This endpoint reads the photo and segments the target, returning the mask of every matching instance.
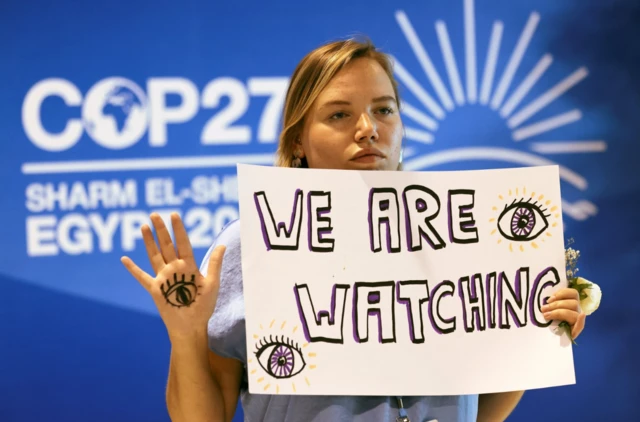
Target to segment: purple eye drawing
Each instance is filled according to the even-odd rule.
[[[305,368],[306,364],[299,346],[289,339],[284,336],[275,336],[275,341],[273,336],[269,336],[269,340],[265,337],[256,344],[256,350],[255,355],[261,367],[271,376],[277,379],[291,378],[299,373]]]
[[[547,219],[552,215],[545,213],[548,209],[542,209],[542,205],[537,202],[532,202],[532,197],[526,201],[522,199],[518,201],[514,200],[510,205],[506,205],[498,218],[497,225],[501,235],[505,238],[514,241],[529,241],[535,239],[549,227],[549,223]]]

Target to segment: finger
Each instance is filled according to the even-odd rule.
[[[195,262],[191,245],[187,233],[180,217],[177,213],[171,213],[171,219],[178,253],[178,257],[186,262],[195,266]]]
[[[142,226],[141,230],[148,257],[150,262],[153,269],[156,274],[164,267],[165,263],[164,259],[160,253],[158,249],[152,232],[149,226],[146,224]]]
[[[565,309],[577,312],[580,312],[580,305],[578,300],[569,299],[571,300],[557,300],[551,303],[548,303],[540,308],[542,312],[547,312],[558,309]]]
[[[543,315],[546,320],[552,320],[565,321],[572,326],[576,323],[579,315],[578,312],[573,311],[564,309],[556,310],[544,313]]]
[[[574,340],[580,335],[584,328],[586,323],[586,314],[584,313],[580,313],[577,319],[577,320],[576,324],[572,327],[572,336]]]
[[[217,281],[217,285],[219,282],[221,269],[224,255],[226,248],[224,245],[219,245],[212,251],[209,257],[209,262],[207,270],[206,279],[209,281]]]
[[[153,284],[154,279],[140,268],[127,256],[121,257],[121,261],[125,267],[140,283],[148,292]]]
[[[572,299],[579,300],[579,293],[576,289],[570,288],[562,288],[564,289],[559,290],[555,293],[548,299],[547,303],[550,303],[557,300],[568,299]]]
[[[158,237],[158,241],[162,255],[166,264],[177,259],[176,254],[172,240],[170,235],[160,215],[156,213],[152,213],[150,217],[154,226],[156,233]]]

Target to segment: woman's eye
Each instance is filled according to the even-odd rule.
[[[331,115],[330,119],[335,120],[337,120],[345,117],[346,115],[346,113],[342,112],[338,112]]]
[[[388,107],[383,107],[385,108],[382,108],[378,111],[382,114],[392,114],[394,112],[392,108]]]

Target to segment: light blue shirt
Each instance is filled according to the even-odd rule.
[[[209,349],[221,356],[240,360],[244,365],[244,374],[241,386],[241,400],[246,422],[262,421],[267,422],[395,422],[399,415],[397,399],[393,397],[375,396],[314,396],[292,395],[255,395],[248,392],[247,374],[246,367],[247,361],[241,257],[240,234],[240,223],[236,220],[224,228],[206,255],[201,265],[201,273],[206,273],[211,251],[218,245],[226,245],[226,251],[222,266],[220,288],[215,311],[208,324]],[[475,422],[477,415],[478,395],[459,396],[403,397],[403,403],[411,422],[424,422],[436,419],[440,422]]]

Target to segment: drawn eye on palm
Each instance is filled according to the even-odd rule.
[[[189,279],[183,272],[182,274],[174,273],[173,276],[173,281],[168,279],[160,287],[163,295],[167,303],[175,307],[187,307],[196,301],[196,297],[199,295],[198,290],[203,285],[197,285],[195,274],[191,274]]]

